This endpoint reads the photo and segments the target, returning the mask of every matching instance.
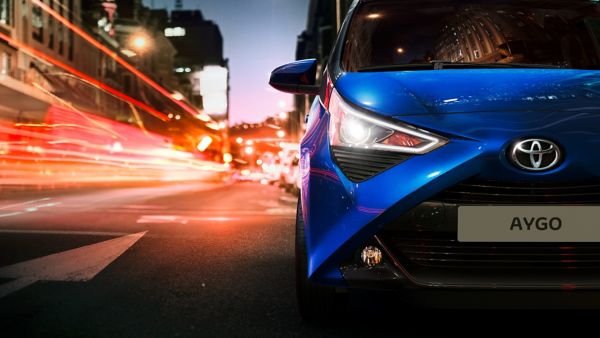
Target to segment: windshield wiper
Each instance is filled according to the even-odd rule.
[[[429,70],[434,69],[434,63],[416,63],[414,64],[409,64],[387,65],[375,66],[363,67],[356,70],[359,72],[376,72],[383,71],[406,70]]]
[[[444,63],[443,68],[489,68],[539,68],[558,69],[563,68],[560,66],[549,64],[510,63]]]
[[[397,65],[387,65],[364,67],[357,70],[359,72],[376,72],[391,71],[414,70],[437,70],[461,68],[471,69],[486,68],[536,68],[559,69],[564,68],[560,66],[548,64],[509,63],[485,63],[463,62],[433,61],[429,63],[401,64]]]

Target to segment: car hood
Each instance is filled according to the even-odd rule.
[[[405,116],[409,115],[492,112],[546,111],[571,113],[576,112],[600,113],[600,71],[582,70],[548,69],[449,69],[445,70],[344,73],[337,80],[335,86],[342,97],[360,107],[386,116]]]

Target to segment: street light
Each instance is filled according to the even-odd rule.
[[[254,148],[251,146],[247,146],[245,149],[245,153],[248,155],[252,155],[254,152]]]
[[[150,48],[151,41],[148,35],[142,32],[140,32],[131,36],[128,43],[131,49],[137,53],[142,53],[146,51]]]
[[[285,131],[281,130],[278,130],[277,133],[276,132],[278,138],[284,138],[286,135]]]
[[[133,47],[135,47],[137,49],[142,49],[145,47],[146,47],[147,42],[145,37],[141,36],[136,36],[138,37],[134,37],[133,42]]]

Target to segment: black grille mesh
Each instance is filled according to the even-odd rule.
[[[547,182],[531,183],[510,183],[494,181],[485,181],[472,179],[456,185],[446,190],[431,199],[435,201],[458,204],[600,204],[600,182],[574,183],[551,183]]]
[[[344,147],[332,147],[332,151],[336,161],[340,168],[349,179],[355,182],[363,181],[376,175],[404,161],[410,157],[409,155],[401,154],[393,152],[368,149],[369,150]]]
[[[498,243],[460,243],[455,238],[455,233],[445,234],[435,233],[412,233],[408,234],[388,234],[382,237],[386,245],[396,257],[407,263],[422,267],[437,268],[457,268],[480,269],[501,268],[520,269],[596,269],[600,271],[600,244],[596,243]]]

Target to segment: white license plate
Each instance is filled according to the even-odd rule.
[[[600,206],[459,206],[458,211],[458,242],[600,242]]]

